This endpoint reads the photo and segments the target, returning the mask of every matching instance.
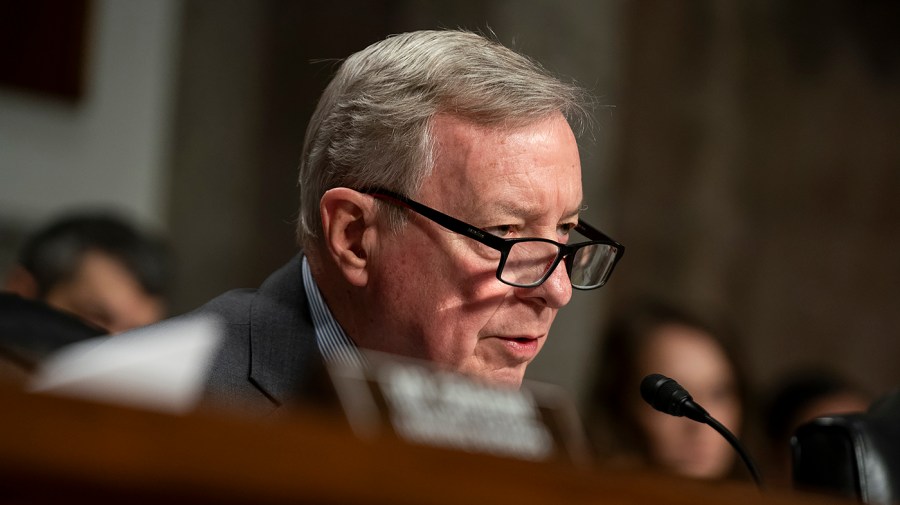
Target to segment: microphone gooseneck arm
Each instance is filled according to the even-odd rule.
[[[707,414],[707,418],[705,422],[715,430],[727,440],[740,456],[745,465],[749,470],[754,481],[758,487],[762,488],[761,477],[758,468],[739,442],[736,436],[716,419]]]
[[[739,455],[750,472],[753,479],[757,486],[763,488],[761,478],[757,467],[746,451],[732,432],[709,414],[703,407],[696,403],[686,389],[672,379],[660,374],[651,374],[643,379],[640,386],[642,398],[655,409],[661,412],[678,417],[683,416],[711,427],[727,440]]]

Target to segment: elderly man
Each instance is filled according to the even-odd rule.
[[[579,155],[572,127],[586,121],[583,90],[555,79],[533,61],[477,34],[459,31],[424,31],[393,36],[354,54],[343,63],[322,97],[307,129],[300,170],[301,206],[297,233],[303,253],[273,275],[257,290],[229,292],[206,305],[200,312],[219,314],[226,320],[226,340],[213,365],[208,387],[212,396],[225,401],[256,401],[272,406],[298,398],[320,359],[359,362],[361,348],[428,360],[487,382],[518,387],[526,368],[543,346],[557,311],[571,299],[572,290],[602,287],[624,248],[578,218],[583,206]]]

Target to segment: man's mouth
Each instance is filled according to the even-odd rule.
[[[530,361],[535,357],[540,349],[540,338],[531,336],[498,336],[497,339],[502,342],[505,351],[513,357],[515,361]]]
[[[527,343],[536,340],[536,338],[528,337],[512,337],[507,339],[510,340],[521,343]]]

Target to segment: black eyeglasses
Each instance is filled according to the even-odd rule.
[[[590,240],[574,244],[562,244],[545,238],[524,238],[504,239],[389,190],[371,188],[360,191],[376,198],[392,202],[417,213],[451,231],[472,239],[500,253],[499,263],[496,273],[497,280],[512,286],[529,288],[539,286],[550,276],[561,260],[565,259],[568,275],[573,287],[580,290],[598,289],[607,282],[616,264],[624,253],[624,247],[601,232],[580,219],[574,229]]]

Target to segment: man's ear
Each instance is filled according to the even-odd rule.
[[[348,188],[340,187],[326,191],[320,201],[320,211],[322,219],[324,241],[332,260],[348,282],[355,286],[365,286],[368,280],[369,254],[368,248],[369,244],[366,240],[367,235],[374,232],[376,210],[371,197]]]
[[[26,299],[36,299],[38,296],[38,284],[32,273],[22,266],[16,263],[12,268],[8,274],[3,287],[4,290],[12,292]]]

